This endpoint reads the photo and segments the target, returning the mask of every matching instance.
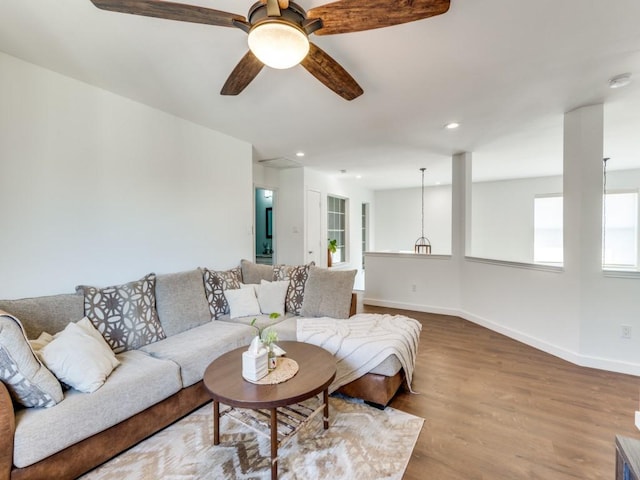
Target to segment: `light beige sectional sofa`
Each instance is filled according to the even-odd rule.
[[[224,352],[249,344],[257,330],[249,325],[254,317],[260,327],[274,322],[266,312],[232,319],[234,309],[242,311],[237,305],[230,305],[223,292],[266,281],[288,282],[284,299],[285,313],[275,322],[281,339],[295,339],[295,322],[300,313],[326,315],[328,310],[343,319],[356,312],[352,289],[354,272],[330,272],[310,266],[263,266],[243,261],[242,267],[222,272],[202,269],[156,276],[152,274],[129,284],[104,288],[86,286],[78,288],[76,293],[15,300],[0,300],[0,309],[10,315],[0,317],[0,440],[0,479],[75,478],[172,423],[210,400],[202,384],[202,376],[208,364]],[[22,337],[35,340],[44,332],[54,335],[87,316],[113,351],[119,364],[108,376],[103,385],[91,393],[79,392],[73,388],[61,389],[61,397],[56,400],[57,391],[42,392],[32,380],[47,370]],[[402,382],[402,373],[391,358],[380,369],[344,387],[343,392],[385,405]],[[11,357],[30,356],[31,364],[21,372],[15,372]],[[27,387],[35,389],[36,395],[26,396],[26,403],[51,406],[24,407],[17,398]],[[112,320],[115,312],[128,321]]]

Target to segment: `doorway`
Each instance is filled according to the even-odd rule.
[[[275,191],[264,188],[255,188],[255,263],[262,264],[273,265],[276,253],[275,251],[274,204],[274,199]]]

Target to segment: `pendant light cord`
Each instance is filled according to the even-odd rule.
[[[422,197],[422,210],[421,214],[422,222],[422,228],[421,232],[422,234],[422,238],[424,238],[424,173],[426,169],[424,167],[420,169],[422,173],[422,191],[421,189]]]

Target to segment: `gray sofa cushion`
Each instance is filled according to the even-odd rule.
[[[19,318],[29,339],[35,339],[43,332],[54,334],[64,329],[68,323],[80,321],[84,315],[83,296],[78,294],[62,294],[58,295],[13,300],[0,300],[0,309]]]
[[[256,333],[254,328],[246,325],[227,322],[214,321],[180,333],[155,343],[144,346],[141,350],[157,358],[172,360],[180,366],[183,386],[187,387],[201,380],[208,365],[216,358],[222,354],[241,346],[248,345]]]
[[[62,402],[50,409],[21,409],[16,412],[16,427],[14,449],[14,464],[20,468],[28,466],[69,446],[106,429],[157,403],[180,390],[182,386],[180,378],[179,367],[173,362],[156,359],[140,351],[127,351],[116,356],[122,364],[114,370],[104,385],[93,393],[81,393],[74,390],[67,391]]]
[[[242,259],[241,264],[242,281],[246,284],[260,284],[262,279],[270,282],[274,280],[274,269],[273,265],[265,265],[257,264],[248,260]]]
[[[286,318],[282,321],[276,324],[273,328],[278,334],[279,341],[297,341],[297,320],[299,317],[295,316],[291,316],[293,317]]]
[[[390,377],[393,376],[401,370],[402,366],[397,356],[395,355],[389,355],[388,357],[370,371],[369,373],[377,374]]]
[[[205,292],[202,272],[198,268],[190,271],[160,275],[156,278],[156,306],[160,322],[167,336],[171,336],[184,331],[211,321],[211,315]]]
[[[261,314],[259,315],[255,315],[235,318],[231,319],[229,315],[225,315],[219,318],[218,321],[222,321],[230,323],[246,325],[251,325],[251,322],[255,319],[254,325],[259,329],[271,326],[276,326],[290,318],[299,318],[290,314],[286,314],[275,319],[270,318],[270,314]],[[290,339],[295,341],[295,322],[294,325],[294,337]],[[255,327],[253,332],[256,332]]]
[[[299,314],[304,317],[329,317],[339,319],[345,319],[349,317],[352,294],[356,270],[335,271],[314,267],[310,267],[309,276],[306,282],[305,291],[301,309]]]

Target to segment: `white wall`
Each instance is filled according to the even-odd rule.
[[[453,313],[538,348],[581,365],[640,375],[640,273],[603,272],[601,268],[602,142],[602,105],[581,108],[565,115],[564,173],[561,186],[564,196],[565,233],[564,237],[565,263],[563,268],[545,267],[465,257],[461,248],[456,248],[450,258],[428,258],[415,255],[373,253],[367,256],[365,303],[421,311]],[[637,188],[637,172],[610,172],[609,188]],[[465,195],[471,188],[465,189],[457,174],[454,178],[453,198],[459,205],[465,205]],[[454,211],[453,226],[468,225],[465,209]],[[622,324],[632,326],[632,339],[623,339],[619,333]],[[477,200],[474,190],[473,203]],[[505,191],[513,190],[506,185]],[[460,241],[456,235],[454,243]]]
[[[275,253],[274,263],[295,265],[304,263],[304,253],[305,249],[304,242],[305,209],[304,168],[287,168],[283,169],[267,167],[254,163],[253,168],[254,182],[256,186],[272,189],[274,193],[273,212],[273,241]]]
[[[460,276],[455,262],[449,256],[405,254],[398,254],[382,252],[371,252],[366,255],[365,304],[453,315],[458,315],[460,311]]]
[[[533,263],[534,237],[534,199],[537,195],[556,194],[562,195],[563,187],[563,176],[534,178],[472,183],[472,215],[471,250],[468,255],[478,257],[528,263]],[[607,175],[607,188],[609,192],[619,189],[640,189],[640,169],[632,170],[610,170]]]
[[[534,199],[536,195],[553,194],[562,194],[562,176],[472,183],[471,251],[467,254],[478,257],[520,262],[533,262],[534,216]]]
[[[413,251],[416,240],[421,236],[421,188],[410,188],[408,189],[378,190],[374,194],[376,207],[374,221],[377,226],[375,238],[375,251]],[[431,242],[433,254],[441,254],[445,255],[451,253],[451,220],[452,216],[451,201],[451,185],[444,186],[425,187],[424,201],[425,211],[425,235]]]
[[[204,266],[223,268],[234,266],[252,252],[252,207],[251,145],[0,53],[0,225],[0,297],[5,298],[70,292],[80,283],[104,285],[133,280],[149,272],[164,273]]]
[[[521,179],[472,183],[471,250],[466,254],[476,257],[528,263],[533,263],[533,229],[534,199],[536,195],[562,194],[562,176]],[[420,188],[414,189],[380,190],[374,192],[376,206],[374,222],[377,227],[375,241],[376,251],[412,251],[415,241],[420,234],[420,217],[421,213]],[[451,186],[425,187],[425,235],[431,240],[433,254],[451,254]],[[609,188],[640,188],[640,171],[636,170],[609,171]]]
[[[338,177],[329,175],[310,169],[305,169],[305,190],[312,190],[321,192],[322,204],[322,231],[327,232],[327,195],[335,196],[348,199],[348,210],[347,215],[349,242],[346,262],[336,268],[353,269],[359,270],[355,283],[355,289],[364,289],[364,275],[362,271],[362,232],[361,211],[363,203],[368,203],[370,207],[370,215],[375,214],[376,208],[373,192],[367,189],[359,187],[352,182],[343,180]],[[326,234],[322,240],[324,246],[322,259],[323,265],[327,264]]]
[[[322,205],[321,217],[322,223],[322,231],[326,231],[327,208],[326,196],[332,195],[348,199],[349,244],[348,261],[337,268],[362,269],[361,208],[363,203],[369,203],[371,216],[375,211],[375,203],[373,193],[350,182],[310,168],[299,168],[277,169],[254,164],[254,181],[256,185],[271,188],[276,191],[274,207],[275,216],[274,224],[276,232],[277,263],[298,264],[304,263],[306,247],[305,238],[306,192],[312,190],[320,192]],[[321,239],[324,246],[321,258],[322,266],[327,265],[326,236]],[[364,274],[359,272],[356,282],[356,288],[363,288]],[[373,230],[369,234],[373,236]]]

